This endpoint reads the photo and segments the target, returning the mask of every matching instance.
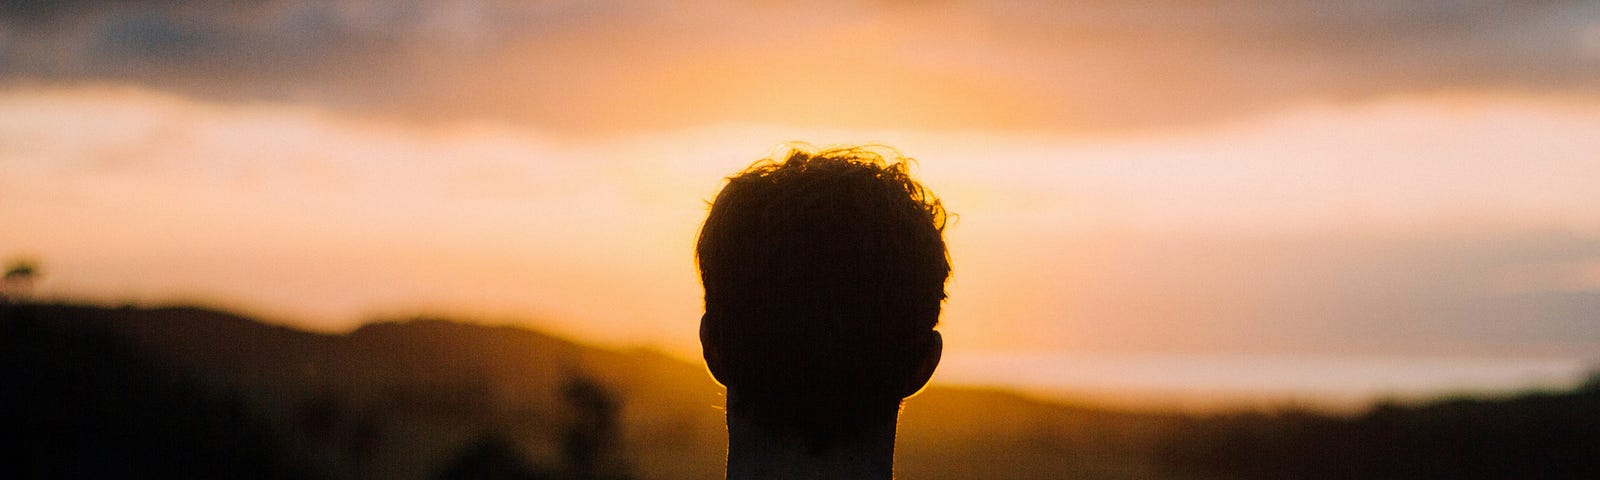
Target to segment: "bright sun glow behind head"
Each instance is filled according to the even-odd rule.
[[[615,341],[658,343],[686,353],[696,344],[692,330],[678,328],[699,309],[691,240],[721,179],[786,141],[891,144],[919,160],[918,174],[959,217],[948,233],[956,268],[945,324],[960,349],[1177,349],[1388,348],[1382,319],[1423,313],[1427,302],[1486,295],[1513,297],[1497,307],[1520,313],[1517,295],[1547,291],[1595,292],[1581,274],[1599,259],[1592,246],[1600,221],[1588,207],[1588,179],[1600,178],[1600,165],[1583,159],[1599,149],[1600,111],[1529,99],[1470,100],[1422,98],[1313,110],[1212,128],[1111,137],[1017,135],[978,131],[872,131],[730,125],[591,139],[563,139],[505,126],[466,124],[421,127],[348,118],[300,108],[212,105],[138,90],[88,89],[17,91],[0,99],[8,156],[6,223],[24,226],[0,248],[34,251],[57,266],[46,291],[143,300],[192,296],[236,302],[329,328],[348,327],[368,314],[427,309],[539,321],[576,334]],[[1494,319],[1454,314],[1431,321],[1467,321],[1473,328],[1406,339],[1413,349],[1438,350],[1483,339],[1499,330]],[[1514,351],[1568,350],[1561,338],[1522,334],[1504,348]],[[1425,256],[1411,256],[1437,241],[1449,241]]]

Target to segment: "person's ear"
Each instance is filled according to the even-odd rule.
[[[702,354],[708,369],[715,380],[725,387],[727,383],[723,378],[723,366],[720,348],[721,344],[713,336],[709,327],[711,315],[708,311],[702,316],[699,329],[700,342],[702,346]]]
[[[903,392],[902,398],[908,398],[917,394],[925,387],[930,380],[942,357],[943,344],[941,333],[933,329],[928,336],[921,351],[921,356],[914,365],[914,369]]]

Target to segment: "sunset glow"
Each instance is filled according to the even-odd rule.
[[[1365,395],[1402,389],[1549,386],[1600,361],[1600,209],[1600,83],[1600,50],[1594,40],[1600,9],[1577,6],[1568,18],[1528,12],[1535,37],[1563,39],[1550,58],[1519,56],[1517,44],[1441,66],[1454,47],[1425,38],[1395,41],[1418,54],[1338,50],[1327,36],[1368,43],[1366,35],[1305,27],[1297,8],[1229,19],[1250,38],[1285,40],[1271,47],[1229,36],[1204,13],[1177,7],[1160,12],[1107,5],[1071,9],[960,2],[917,10],[859,7],[803,13],[790,6],[602,8],[573,5],[514,19],[494,14],[501,5],[419,14],[415,26],[351,2],[328,16],[353,32],[397,31],[394,43],[350,41],[312,61],[281,52],[304,26],[292,7],[224,15],[163,12],[176,25],[238,25],[240,38],[272,39],[239,47],[306,76],[229,67],[232,55],[161,56],[137,67],[40,54],[77,41],[69,26],[118,32],[113,14],[0,28],[0,86],[0,257],[36,257],[44,267],[38,297],[144,303],[193,302],[240,308],[282,323],[324,331],[345,331],[373,318],[432,313],[531,326],[606,344],[650,346],[696,359],[700,292],[692,256],[694,235],[722,178],[790,142],[890,145],[918,161],[916,173],[958,217],[947,231],[954,271],[942,325],[952,380],[1069,391],[1018,366],[986,382],[972,373],[1021,357],[1103,354],[1124,363],[1096,372],[1082,356],[1049,373],[1087,389],[1261,386],[1192,374],[1189,382],[1115,383],[1150,358],[1320,358],[1329,356],[1452,359],[1479,366],[1511,358],[1532,366],[1465,378],[1422,374],[1296,383],[1262,373],[1286,390],[1340,389]],[[1370,16],[1412,17],[1375,7]]]

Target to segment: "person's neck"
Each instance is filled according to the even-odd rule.
[[[729,448],[726,479],[733,480],[868,479],[873,480],[890,480],[893,476],[894,447],[896,432],[897,411],[885,418],[877,418],[862,432],[814,453],[802,442],[791,437],[777,434],[731,412],[728,416]]]

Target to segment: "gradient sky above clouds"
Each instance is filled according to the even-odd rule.
[[[1600,344],[1600,116],[1600,5],[1593,2],[1021,2],[698,2],[290,1],[6,2],[0,10],[0,255],[33,254],[45,263],[43,293],[114,300],[198,299],[247,308],[298,325],[341,330],[377,313],[462,312],[492,321],[517,319],[586,338],[658,345],[690,356],[700,300],[691,253],[694,234],[720,179],[788,141],[889,143],[919,160],[919,173],[960,217],[948,232],[956,271],[944,324],[953,351],[1345,352],[1593,358]]]

